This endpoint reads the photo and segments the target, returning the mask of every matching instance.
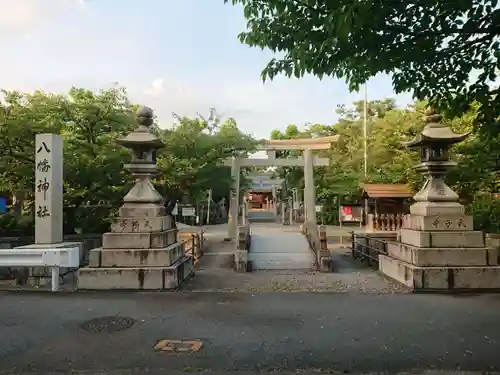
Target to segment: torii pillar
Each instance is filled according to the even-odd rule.
[[[304,206],[305,222],[308,223],[316,224],[316,212],[315,208],[316,202],[315,186],[314,179],[314,160],[311,149],[306,149],[303,151],[304,161],[304,182],[305,186],[304,193]]]
[[[239,159],[236,157],[232,157],[231,162],[231,176],[233,180],[231,189],[231,193],[229,205],[228,230],[228,236],[225,240],[231,240],[236,238],[238,227],[239,208],[240,184],[240,168]]]

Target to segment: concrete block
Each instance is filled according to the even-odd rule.
[[[446,247],[455,248],[459,247],[472,248],[479,248],[484,247],[484,234],[480,231],[449,232],[441,231],[419,231],[407,229],[401,229],[400,234],[400,239],[402,243],[419,247],[434,248],[448,248]]]
[[[401,260],[392,258],[388,256],[382,255],[379,258],[379,270],[387,276],[405,285],[414,290],[445,291],[481,290],[490,289],[495,290],[500,289],[500,266],[481,266],[459,267],[421,267],[410,264]]]
[[[499,265],[499,250],[484,247],[482,248],[423,248],[396,242],[387,242],[387,252],[389,256],[417,266],[472,266]]]
[[[77,282],[79,290],[114,290],[118,289],[129,290],[164,290],[175,289],[180,286],[183,281],[192,275],[193,267],[193,258],[185,256],[169,267],[140,267],[118,268],[81,268],[78,272],[78,277]]]
[[[403,221],[403,229],[409,229],[419,231],[473,231],[473,218],[469,215],[442,215],[422,216],[409,214],[404,216]]]
[[[161,248],[169,246],[177,241],[177,229],[171,229],[162,232],[148,233],[118,233],[108,232],[103,235],[103,249],[138,249]]]
[[[172,228],[173,221],[171,216],[163,216],[159,217],[131,218],[121,217],[117,218],[111,226],[111,232],[118,233],[137,232],[141,233],[158,232],[164,231]]]

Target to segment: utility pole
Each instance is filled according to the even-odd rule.
[[[212,191],[210,188],[208,191],[207,208],[207,219],[206,224],[209,225],[210,215],[210,205],[212,198]]]
[[[367,82],[365,82],[364,87],[364,120],[363,118],[364,124],[364,173],[365,181],[366,183],[368,167],[367,162],[368,157],[367,156],[368,145],[367,140],[367,117],[368,113],[367,106],[367,101],[368,97],[367,92]],[[364,205],[364,210],[365,226],[368,221],[368,214],[369,210],[368,203],[368,198],[365,198]]]
[[[368,99],[367,90],[367,83],[365,83],[364,88],[364,114],[363,118],[364,124],[364,175],[366,180],[368,168],[367,163],[367,158],[368,160],[367,153],[368,148],[367,139],[367,116],[368,112],[367,105],[367,97]]]

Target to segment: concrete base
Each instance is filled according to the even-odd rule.
[[[500,290],[500,266],[480,266],[458,267],[426,267],[416,266],[398,259],[383,255],[379,255],[379,270],[387,276],[407,286],[415,291],[457,291],[484,290],[488,289],[495,290]]]
[[[146,267],[114,268],[110,267],[102,268],[83,268],[78,271],[78,290],[84,290],[172,290],[177,288],[181,285],[183,281],[191,276],[193,272],[193,258],[189,256],[184,256],[169,267]]]
[[[91,250],[89,254],[89,267],[156,267],[160,266],[167,267],[173,264],[175,260],[179,259],[183,254],[182,245],[177,242],[167,247],[159,249],[105,249],[99,248]]]
[[[387,252],[388,256],[392,257],[417,266],[485,266],[499,265],[499,250],[485,247],[481,248],[432,248],[418,247],[397,242],[387,242]]]

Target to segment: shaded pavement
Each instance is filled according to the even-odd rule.
[[[84,371],[90,374],[127,374],[131,373],[172,374],[211,370],[214,375],[224,372],[267,370],[294,371],[298,369],[332,369],[342,372],[365,372],[386,371],[394,373],[416,369],[461,370],[487,370],[500,368],[500,296],[446,296],[409,294],[289,293],[81,293],[55,295],[46,293],[14,293],[2,292],[0,296],[0,373],[52,374]],[[115,316],[131,318],[136,322],[130,328],[114,332],[88,332],[81,326],[90,319]],[[204,343],[201,351],[191,354],[174,354],[154,351],[153,346],[161,339],[181,340],[198,339]]]

